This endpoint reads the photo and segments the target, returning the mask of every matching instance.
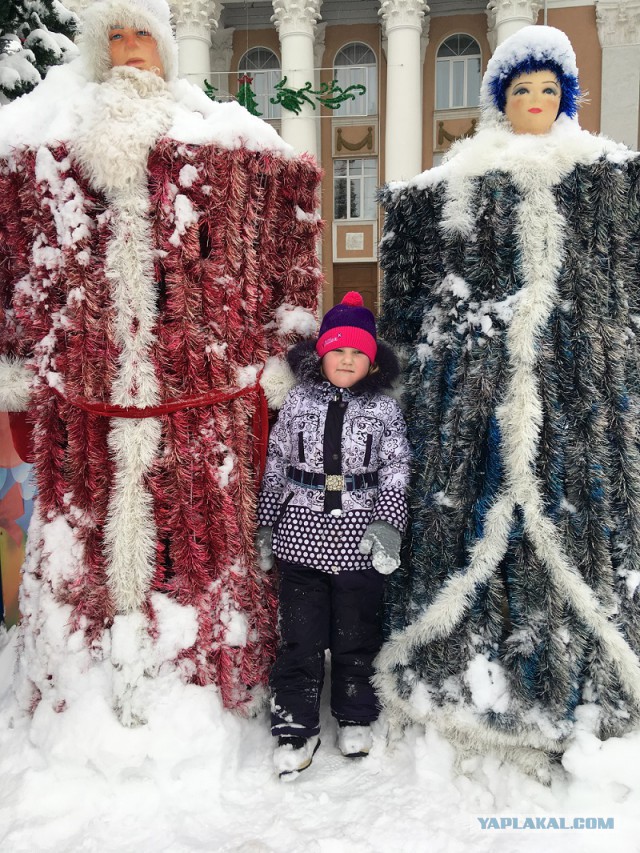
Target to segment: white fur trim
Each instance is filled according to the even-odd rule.
[[[448,152],[446,162],[419,175],[408,182],[392,182],[388,187],[395,193],[401,193],[407,188],[427,189],[443,182],[459,181],[484,175],[493,170],[509,174],[516,180],[525,170],[532,178],[532,185],[551,186],[557,184],[579,164],[591,164],[602,156],[619,163],[638,155],[622,145],[604,137],[596,136],[581,129],[576,121],[560,115],[547,135],[515,134],[506,126],[485,126],[474,137],[458,141]],[[473,212],[464,208],[454,192],[449,192],[451,210],[459,210],[459,217],[468,218]],[[443,218],[447,221],[447,227],[456,220],[449,211]]]
[[[156,546],[156,529],[153,510],[153,497],[143,481],[159,451],[161,435],[161,425],[158,417],[139,420],[114,419],[108,441],[115,468],[113,485],[105,528],[105,543],[108,556],[107,575],[117,612],[125,613],[139,608],[146,595],[155,570]]]
[[[260,382],[266,397],[270,409],[279,409],[283,406],[287,393],[293,388],[296,383],[295,377],[287,362],[283,359],[276,357],[271,357],[266,361]]]
[[[508,485],[517,503],[523,506],[525,529],[541,559],[548,568],[557,591],[602,642],[603,652],[617,672],[623,686],[640,709],[640,666],[636,656],[622,635],[610,621],[593,592],[564,553],[554,525],[545,513],[534,466],[543,414],[537,381],[533,371],[536,359],[536,341],[557,299],[556,281],[562,260],[561,236],[565,231],[563,218],[556,210],[555,198],[551,190],[540,186],[534,189],[534,175],[524,169],[517,181],[525,195],[518,211],[518,237],[522,252],[523,275],[527,283],[508,331],[510,360],[513,372],[506,398],[497,413],[504,442]]]
[[[79,136],[71,148],[94,185],[106,193],[112,215],[112,238],[106,250],[105,271],[115,312],[115,338],[119,348],[118,369],[111,391],[110,402],[123,406],[148,407],[159,402],[159,387],[151,352],[155,341],[156,303],[146,164],[149,152],[172,121],[172,100],[163,81],[153,75],[142,75],[127,68],[116,68],[97,90],[94,106],[83,119]],[[114,480],[105,528],[105,541],[108,557],[107,573],[116,608],[121,613],[131,612],[142,605],[155,570],[156,531],[152,497],[144,481],[160,448],[161,426],[158,418],[138,420],[113,419],[108,442],[115,465]]]
[[[442,734],[455,745],[461,754],[485,754],[491,749],[504,759],[516,764],[526,772],[538,775],[548,763],[539,757],[539,749],[549,754],[561,753],[563,749],[562,732],[533,727],[517,732],[498,729],[485,723],[482,717],[476,715],[467,707],[448,705],[441,706],[435,705],[418,710],[415,703],[399,696],[394,675],[387,668],[381,654],[376,661],[377,673],[372,680],[387,711],[396,723],[403,724],[412,722],[433,723]]]
[[[148,154],[160,137],[165,134],[172,122],[174,107],[173,99],[166,85],[160,78],[125,67],[117,67],[111,71],[103,84],[92,88],[90,100],[82,100],[78,105],[77,129],[74,133],[69,144],[70,151],[78,160],[83,170],[93,186],[108,193],[137,189],[136,197],[138,205],[148,201],[146,186]],[[127,196],[135,195],[130,191]]]
[[[485,526],[486,534],[472,548],[468,571],[449,577],[433,602],[425,611],[422,616],[403,631],[395,633],[383,647],[378,659],[378,669],[392,671],[397,665],[407,665],[412,651],[419,646],[446,635],[458,624],[473,601],[477,587],[490,579],[507,548],[513,508],[513,499],[509,496],[504,496],[488,510]]]
[[[23,359],[16,359],[6,356],[0,356],[0,411],[16,412],[27,410],[34,376],[33,372],[27,368],[26,363]]]
[[[178,52],[170,21],[170,9],[163,0],[105,0],[99,0],[91,5],[81,17],[81,32],[78,38],[78,45],[90,79],[99,83],[106,79],[112,67],[109,49],[108,34],[110,29],[117,25],[122,27],[148,30],[157,42],[159,54],[164,66],[164,80],[172,80],[177,77],[178,65]]]
[[[562,753],[562,743],[554,738],[542,736],[533,741],[519,735],[500,732],[483,724],[479,726],[475,720],[465,720],[440,710],[437,715],[436,727],[456,748],[460,757],[476,754],[486,754],[489,748],[503,761],[517,765],[521,770],[544,784],[549,784],[551,780],[551,762],[550,755]]]

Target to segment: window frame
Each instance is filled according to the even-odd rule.
[[[341,46],[335,53],[332,66],[333,77],[344,89],[355,83],[360,83],[364,85],[366,90],[364,95],[365,107],[362,112],[361,99],[357,98],[342,103],[338,109],[332,111],[336,116],[345,117],[365,117],[378,115],[379,101],[378,70],[378,58],[374,49],[365,41],[352,40]],[[353,46],[363,47],[373,56],[373,63],[356,63],[340,65],[336,64],[337,59],[344,51]],[[364,80],[356,76],[352,79],[341,79],[340,72],[345,73],[349,69],[357,69],[363,71]],[[370,101],[372,88],[373,90],[373,102]]]
[[[377,217],[377,207],[375,199],[375,191],[378,185],[378,156],[370,157],[334,157],[333,162],[333,222],[340,223],[358,221],[375,221]],[[359,187],[358,199],[360,203],[361,215],[355,216],[351,212],[352,200],[350,189],[354,181]],[[336,208],[339,194],[338,188],[338,180],[344,185],[344,199],[346,206],[346,216],[338,216]],[[339,161],[345,163],[345,175],[336,175],[336,167]],[[357,174],[351,171],[351,163],[360,163],[360,172]],[[365,163],[373,163],[373,172],[369,174],[365,173]],[[366,203],[370,203],[370,208],[365,210]],[[368,211],[372,216],[365,215]]]
[[[479,106],[479,97],[482,74],[482,49],[477,39],[469,33],[459,32],[450,34],[443,39],[437,49],[435,59],[434,90],[434,102],[436,111],[474,109]],[[460,36],[464,36],[473,42],[477,48],[477,52],[470,54],[458,54],[439,58],[439,53],[445,44],[450,40]],[[454,63],[463,64],[463,104],[454,104]],[[444,105],[439,104],[440,86],[440,80],[439,69],[445,64],[449,66],[448,77],[448,103]],[[477,93],[475,102],[470,104],[469,95],[469,69],[471,61],[478,61],[477,78]]]

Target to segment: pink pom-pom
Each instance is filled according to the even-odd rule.
[[[364,303],[361,294],[355,291],[349,291],[344,297],[340,304],[355,307],[361,307]]]

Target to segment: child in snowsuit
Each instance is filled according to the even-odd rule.
[[[279,604],[280,643],[270,680],[272,695],[272,734],[279,738],[273,761],[281,778],[292,778],[309,764],[319,744],[319,707],[324,674],[325,648],[331,650],[331,709],[338,722],[338,746],[347,757],[367,754],[371,744],[369,724],[378,718],[379,704],[370,680],[381,643],[381,619],[384,576],[398,567],[401,539],[407,520],[406,490],[409,456],[404,418],[396,401],[382,393],[399,374],[398,362],[390,348],[376,340],[375,320],[358,293],[351,292],[324,317],[317,342],[301,342],[287,356],[298,383],[288,394],[270,438],[267,464],[260,498],[257,549],[265,569],[277,558],[280,575]]]

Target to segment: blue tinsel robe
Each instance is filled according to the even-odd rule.
[[[601,737],[622,734],[640,720],[640,386],[640,159],[623,147],[587,133],[563,115],[547,136],[516,135],[504,127],[488,127],[456,146],[449,161],[406,184],[389,185],[381,192],[387,220],[381,247],[385,281],[381,334],[406,349],[406,395],[409,435],[415,452],[411,501],[413,517],[404,566],[393,576],[389,591],[389,638],[378,661],[377,685],[390,714],[401,720],[433,721],[460,747],[483,750],[489,747],[538,768],[548,755],[564,751],[578,719]]]

